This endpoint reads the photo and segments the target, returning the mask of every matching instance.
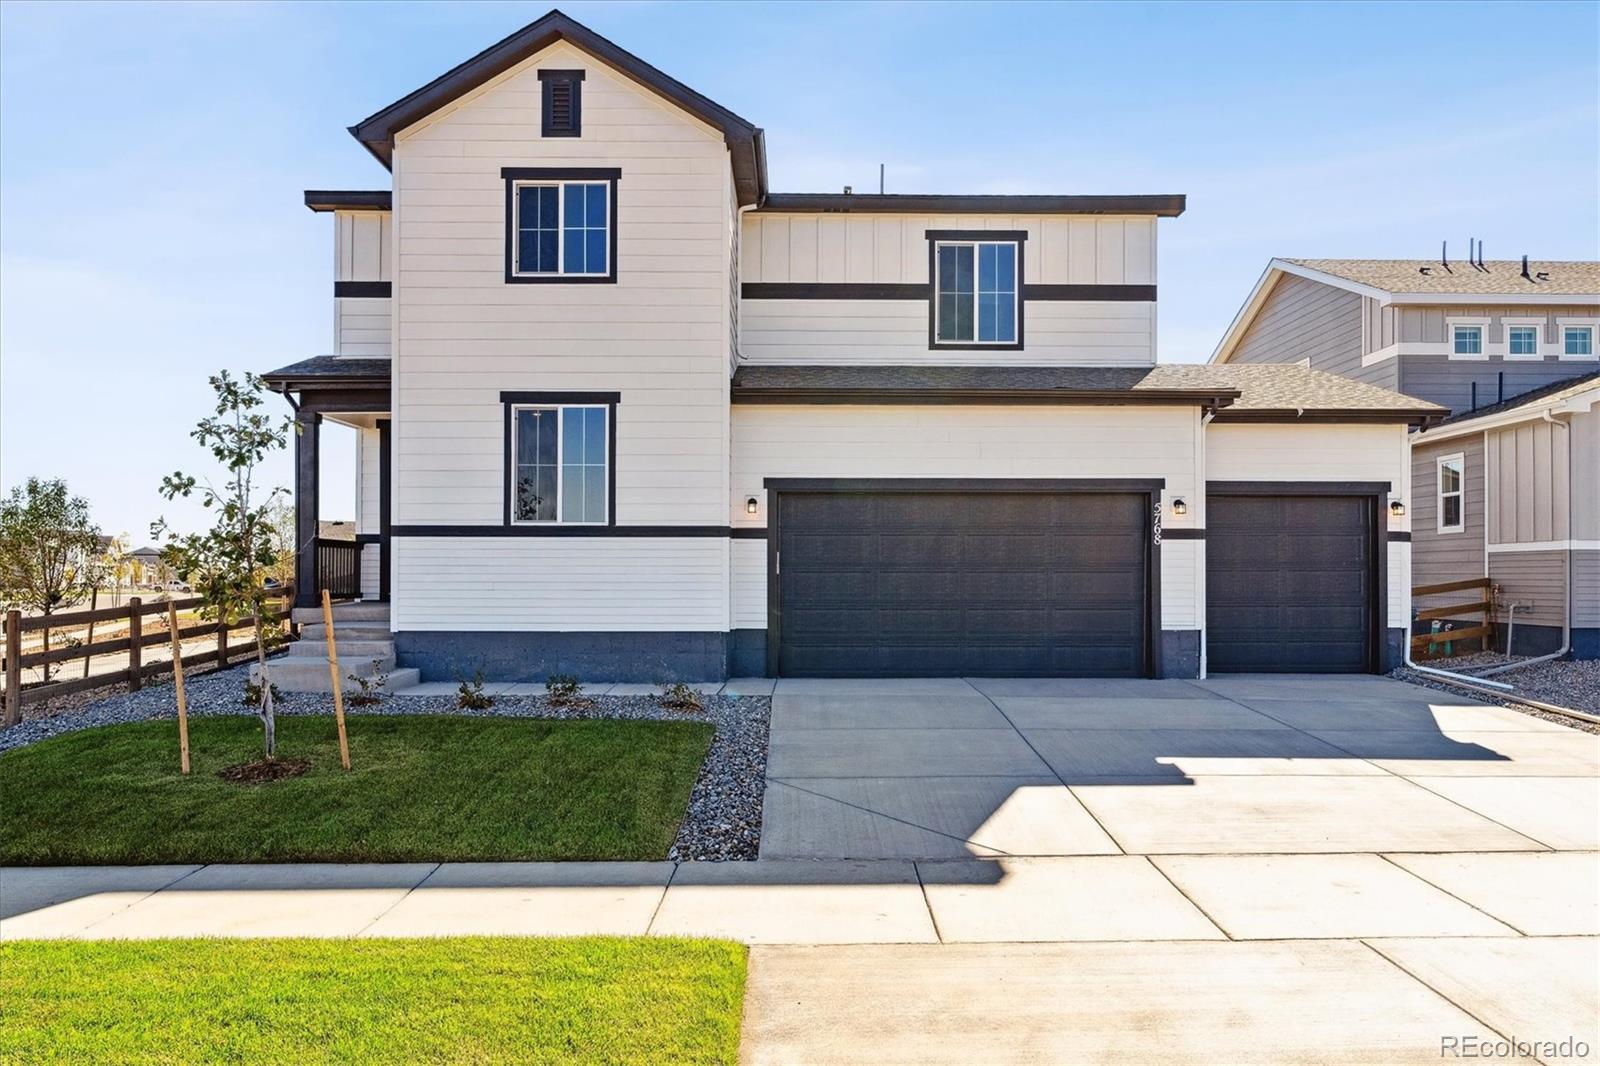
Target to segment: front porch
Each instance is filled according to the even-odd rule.
[[[285,396],[295,411],[295,607],[317,608],[324,590],[336,601],[361,600],[387,603],[390,595],[390,367],[388,359],[320,356],[262,375],[269,387]],[[326,422],[347,427],[357,432],[355,538],[347,539],[324,535],[320,511],[322,429]]]

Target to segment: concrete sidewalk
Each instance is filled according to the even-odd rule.
[[[764,860],[752,863],[521,863],[11,868],[0,870],[0,938],[139,938],[193,936],[661,935],[722,937],[754,944],[898,944],[1600,935],[1600,857],[1590,851],[1435,854],[1131,855],[901,861]]]

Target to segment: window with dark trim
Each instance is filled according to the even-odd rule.
[[[613,168],[502,168],[502,175],[506,182],[506,230],[505,281],[512,283],[557,282],[615,282],[617,275],[617,187],[621,172]]]
[[[581,93],[585,72],[581,70],[539,70],[538,75],[542,90],[542,137],[581,137]]]
[[[986,348],[1017,349],[1023,348],[1023,247],[1026,231],[926,231],[929,242],[930,297],[929,348],[982,349]]]
[[[536,393],[502,393],[506,411],[506,524],[511,525],[615,525],[614,507],[615,421],[616,394]]]

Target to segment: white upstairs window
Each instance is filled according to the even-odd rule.
[[[1437,497],[1437,532],[1442,533],[1455,533],[1464,531],[1464,454],[1438,457],[1436,471]]]

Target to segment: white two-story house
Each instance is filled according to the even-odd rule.
[[[301,602],[333,583],[345,594],[386,601],[398,661],[430,678],[666,680],[752,675],[1059,675],[1181,677],[1222,670],[1383,670],[1397,661],[1410,606],[1407,431],[1446,412],[1389,390],[1296,366],[1156,365],[1157,231],[1185,211],[1182,195],[789,195],[768,190],[763,130],[559,13],[552,13],[351,128],[392,177],[384,191],[307,193],[308,207],[332,215],[336,237],[335,350],[265,375],[297,404]],[[318,427],[327,420],[361,429],[359,565],[320,566],[315,543]]]

